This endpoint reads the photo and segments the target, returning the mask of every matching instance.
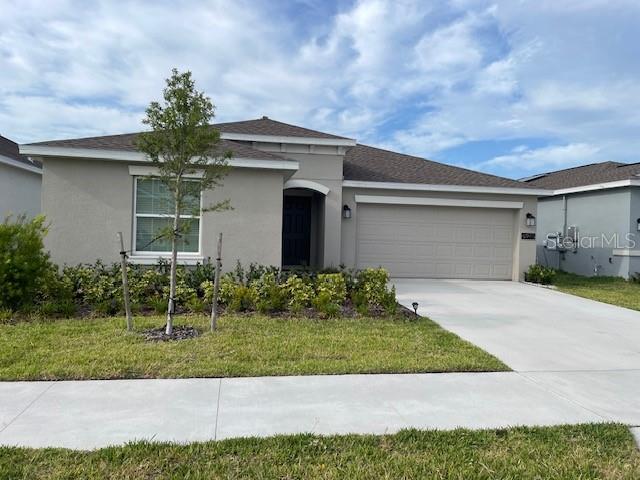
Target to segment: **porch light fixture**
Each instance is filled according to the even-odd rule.
[[[537,226],[536,225],[536,217],[530,213],[527,213],[526,216],[526,226],[531,227]]]
[[[638,218],[637,221],[637,230],[640,231],[640,218]]]
[[[344,205],[343,208],[343,218],[348,219],[350,219],[352,216],[352,212],[349,206],[348,205]]]

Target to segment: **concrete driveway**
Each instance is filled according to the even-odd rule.
[[[395,279],[399,302],[410,308],[413,301],[420,303],[418,313],[432,319],[448,330],[493,354],[522,375],[547,389],[607,418],[633,425],[640,425],[640,312],[630,310],[558,292],[553,290],[512,282],[496,282],[453,280]]]

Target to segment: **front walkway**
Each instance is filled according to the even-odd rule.
[[[89,449],[141,439],[184,442],[237,437],[309,432],[321,434],[346,433],[391,433],[407,427],[451,429],[459,426],[473,428],[494,428],[518,425],[549,425],[620,420],[609,412],[584,407],[516,372],[400,375],[365,375],[197,379],[38,382],[0,382],[0,444],[40,447],[50,446]]]

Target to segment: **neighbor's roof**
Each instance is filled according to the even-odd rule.
[[[16,161],[32,167],[42,168],[41,162],[30,161],[26,156],[19,154],[19,148],[18,144],[14,142],[7,138],[0,135],[0,155],[4,156]]]
[[[592,164],[541,174],[521,181],[526,184],[545,189],[558,189],[571,188],[640,178],[640,163],[629,164],[617,162],[610,161],[606,162]]]
[[[427,184],[440,185],[450,185],[523,188],[528,186],[518,181],[432,161],[422,158],[398,153],[369,146],[358,144],[347,151],[344,163],[344,180],[382,182]]]

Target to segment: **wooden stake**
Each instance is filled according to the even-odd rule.
[[[128,282],[126,252],[124,246],[124,244],[122,232],[118,232],[118,235],[120,243],[121,266],[122,274],[123,294],[126,317],[127,325],[127,330],[132,332],[133,328],[133,322],[130,304]]]
[[[211,318],[211,323],[210,327],[212,332],[217,329],[218,307],[218,298],[220,279],[221,262],[222,248],[222,233],[219,234],[217,249],[217,254],[214,278],[214,288],[212,305]]]

